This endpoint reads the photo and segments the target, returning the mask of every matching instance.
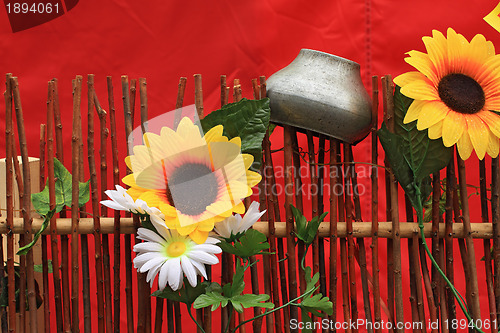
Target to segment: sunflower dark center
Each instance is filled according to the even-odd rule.
[[[202,164],[192,163],[186,163],[176,169],[168,179],[168,186],[167,193],[170,203],[174,205],[178,211],[186,215],[196,216],[204,212],[208,206],[216,201],[218,192],[218,183],[215,175],[210,168]]]
[[[438,89],[439,96],[444,103],[451,109],[457,112],[465,114],[473,114],[478,112],[485,106],[485,94],[480,84],[469,76],[457,73],[445,75],[439,82]]]

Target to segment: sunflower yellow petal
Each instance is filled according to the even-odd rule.
[[[442,135],[443,121],[440,121],[438,122],[430,127],[429,127],[428,131],[428,135],[430,139],[438,139],[442,137]]]
[[[439,82],[439,78],[437,77],[435,67],[429,56],[427,54],[414,50],[407,53],[411,56],[404,59],[406,62],[414,67],[420,72],[429,80],[436,84]]]
[[[190,233],[189,236],[195,243],[199,244],[203,244],[207,240],[209,233],[208,231],[202,231],[198,229],[196,229],[196,230]]]
[[[404,73],[394,78],[393,80],[395,84],[401,87],[405,86],[407,84],[417,80],[425,80],[425,76],[421,73],[417,71],[412,71],[410,72]]]
[[[214,142],[221,137],[222,137],[223,131],[223,126],[221,125],[217,125],[212,128],[205,134],[204,139],[205,139],[207,143]]]
[[[423,105],[422,110],[419,116],[417,124],[417,130],[423,130],[428,128],[439,122],[445,118],[448,112],[448,108],[440,101],[436,101],[434,102],[429,102]]]
[[[197,226],[198,230],[203,231],[209,232],[210,230],[211,232],[214,227],[214,218],[210,218],[199,222]]]
[[[408,109],[408,110],[403,121],[404,124],[407,124],[416,120],[417,120],[422,110],[422,107],[427,103],[429,102],[425,101],[422,101],[416,100],[414,101],[413,101]]]
[[[494,135],[490,130],[489,133],[489,143],[486,151],[489,156],[493,158],[495,158],[498,156],[499,152],[499,138]]]
[[[238,203],[236,206],[233,207],[233,211],[238,214],[244,214],[245,212],[245,206],[243,202]]]
[[[473,150],[473,146],[467,131],[465,131],[457,143],[457,146],[460,157],[464,160],[468,159],[470,156]]]
[[[477,155],[480,160],[482,160],[486,154],[486,150],[488,146],[490,138],[489,137],[489,132],[490,132],[480,117],[473,115],[465,117],[467,123],[468,131],[472,144]]]
[[[451,72],[461,72],[463,68],[463,59],[465,52],[466,54],[466,49],[469,45],[466,39],[461,35],[456,33],[452,28],[448,28],[447,32],[448,50],[448,56],[449,68]]]
[[[237,145],[237,146],[241,147],[241,138],[239,137],[235,137],[232,139],[228,141],[230,142]]]
[[[490,130],[496,137],[500,137],[500,117],[499,115],[489,111],[485,111],[483,110],[476,114],[479,117],[483,120]]]
[[[176,229],[179,234],[183,236],[184,236],[188,235],[192,233],[197,229],[197,225],[195,224],[189,224],[185,226],[178,226]]]
[[[401,93],[408,97],[412,98],[416,100],[438,100],[439,96],[436,89],[429,80],[428,82],[422,80],[418,80],[410,83],[401,88]]]
[[[434,30],[433,33],[433,37],[423,37],[422,39],[424,43],[430,59],[433,63],[436,75],[436,79],[446,75],[447,51],[446,46],[447,46],[445,37],[438,31]],[[434,84],[438,84],[438,82],[433,80]]]
[[[450,111],[447,116],[443,121],[443,127],[442,132],[443,142],[446,147],[449,147],[455,144],[461,137],[464,132],[465,127],[467,126],[463,115],[456,112]]]

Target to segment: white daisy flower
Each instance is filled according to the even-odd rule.
[[[243,233],[255,224],[265,212],[266,210],[259,212],[259,202],[254,201],[249,207],[243,218],[240,214],[233,215],[220,222],[216,223],[214,229],[217,233],[219,235],[224,238],[229,239],[233,236],[239,233]]]
[[[204,244],[197,244],[187,236],[180,235],[176,230],[170,229],[163,229],[162,236],[146,228],[138,228],[138,238],[145,241],[135,245],[133,250],[139,254],[133,260],[135,268],[142,273],[148,272],[146,280],[152,285],[157,274],[159,290],[163,290],[167,284],[175,291],[181,288],[183,281],[183,274],[187,277],[189,283],[193,287],[197,285],[197,274],[207,278],[205,264],[213,265],[220,262],[215,254],[222,253],[221,247],[214,245],[220,241],[209,236]]]
[[[116,185],[116,190],[109,190],[105,191],[106,195],[112,200],[104,200],[100,202],[103,205],[112,209],[117,210],[121,210],[128,211],[135,214],[160,215],[161,213],[159,209],[155,207],[148,207],[145,201],[138,199],[135,202],[133,199],[122,186]]]

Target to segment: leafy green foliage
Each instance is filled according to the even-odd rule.
[[[333,304],[328,297],[324,297],[321,293],[319,293],[303,299],[299,305],[302,310],[302,319],[307,328],[307,322],[312,322],[312,320],[307,313],[311,313],[312,315],[319,316],[323,315],[321,312],[331,315],[333,312]],[[317,273],[311,277],[311,267],[306,267],[305,269],[306,289],[307,291],[311,290],[311,294],[317,289],[316,285],[318,282],[320,277],[319,273]]]
[[[192,287],[185,277],[183,287],[177,291],[173,291],[168,285],[165,289],[154,292],[152,296],[163,298],[183,303],[190,307],[200,295],[206,292],[207,288],[211,287],[211,282],[206,281],[199,283],[194,287]]]
[[[40,229],[34,236],[33,240],[28,244],[22,247],[17,251],[17,255],[26,255],[33,246],[34,246],[41,235],[48,226],[49,223],[55,212],[55,209],[51,209],[44,217],[44,220]]]
[[[252,170],[259,171],[262,161],[262,141],[269,125],[270,113],[269,98],[258,100],[251,100],[243,99],[238,102],[225,105],[220,109],[212,112],[200,121],[205,133],[213,127],[222,124],[224,127],[224,135],[230,139],[237,137],[241,137],[241,152],[254,155],[254,162],[251,167]]]
[[[0,301],[0,307],[9,307],[8,300],[8,285],[9,281],[8,276],[4,276],[2,280],[1,286]],[[20,266],[16,265],[14,266],[15,274],[15,296],[16,312],[20,313],[20,291],[19,287],[20,283],[20,273],[19,275]],[[40,288],[37,281],[35,279],[35,289],[36,307],[38,308],[42,305],[43,301],[40,292]],[[25,301],[26,310],[29,310],[28,295],[27,285],[25,288],[26,292]],[[4,265],[4,270],[7,271],[6,265]]]
[[[55,196],[56,204],[55,213],[59,213],[65,206],[71,207],[72,199],[72,177],[68,170],[64,166],[56,157],[54,159]],[[31,198],[34,208],[41,215],[47,215],[50,209],[49,190],[47,182],[46,185],[42,192],[38,193],[32,194]],[[89,201],[90,197],[90,188],[89,190],[90,180],[84,183],[79,182],[79,208]]]
[[[244,275],[245,270],[251,266],[244,266],[238,265],[234,274],[232,283],[227,283],[222,287],[216,283],[213,283],[211,288],[206,290],[206,294],[201,294],[194,302],[193,307],[197,309],[211,306],[211,311],[215,311],[219,306],[224,307],[231,303],[235,310],[239,312],[243,312],[243,308],[258,307],[266,308],[270,309],[274,307],[274,304],[266,301],[271,297],[266,294],[257,295],[253,294],[242,294],[245,288]]]
[[[400,93],[400,87],[397,86],[394,95],[395,125],[394,134],[388,131],[384,122],[381,128],[378,132],[379,137],[393,172],[415,208],[420,207],[425,199],[421,196],[428,188],[422,188],[422,184],[426,184],[429,175],[442,169],[447,165],[451,157],[451,148],[445,147],[440,139],[436,140],[432,140],[428,138],[427,130],[421,131],[417,129],[417,122],[415,121],[408,124],[403,124],[404,117],[412,101]]]
[[[40,236],[47,227],[53,215],[60,212],[65,206],[71,207],[72,201],[72,177],[68,170],[64,166],[57,158],[54,158],[55,199],[56,203],[54,210],[50,210],[50,201],[48,179],[46,183],[45,187],[41,192],[32,194],[31,199],[34,208],[40,215],[44,217],[44,221],[40,230],[35,235],[33,241],[18,250],[17,255],[24,255],[28,253],[34,245]],[[79,182],[79,207],[81,207],[90,200],[90,180],[84,183]]]
[[[232,244],[224,240],[217,244],[225,252],[230,253],[235,255],[241,258],[247,258],[254,255],[261,254],[266,254],[262,251],[269,248],[269,244],[265,235],[258,231],[254,229],[249,229],[243,236],[239,238],[239,240]]]
[[[294,218],[296,225],[296,231],[295,233],[298,239],[302,240],[306,245],[310,245],[314,240],[317,234],[319,226],[328,213],[328,212],[323,213],[320,217],[316,216],[308,223],[302,212],[292,205],[291,206]]]

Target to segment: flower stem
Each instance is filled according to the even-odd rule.
[[[229,330],[229,328],[232,317],[234,311],[233,307],[229,301],[228,308],[228,313],[229,313],[227,322],[226,326],[224,330],[224,333],[228,332]]]
[[[422,205],[419,201],[419,207],[415,207],[417,215],[417,220],[420,230],[422,242],[425,250],[433,265],[446,283],[450,288],[462,311],[466,317],[469,322],[472,323],[474,329],[481,333],[485,333],[477,327],[474,321],[468,311],[465,301],[458,291],[445,274],[441,269],[432,255],[426,241],[426,239],[424,234],[423,209]],[[421,195],[420,188],[416,186],[415,188],[418,198]]]
[[[201,331],[201,332],[206,333],[203,328],[193,316],[191,312],[191,306],[189,306],[186,304],[187,309],[188,313],[192,320]]]
[[[293,304],[298,300],[304,297],[306,297],[313,293],[314,291],[318,289],[318,287],[314,287],[307,291],[303,294],[294,299],[293,299],[279,307],[269,311],[267,311],[259,315],[249,319],[242,322],[237,326],[235,328],[232,332],[236,332],[241,326],[249,322],[270,314],[283,308]]]

